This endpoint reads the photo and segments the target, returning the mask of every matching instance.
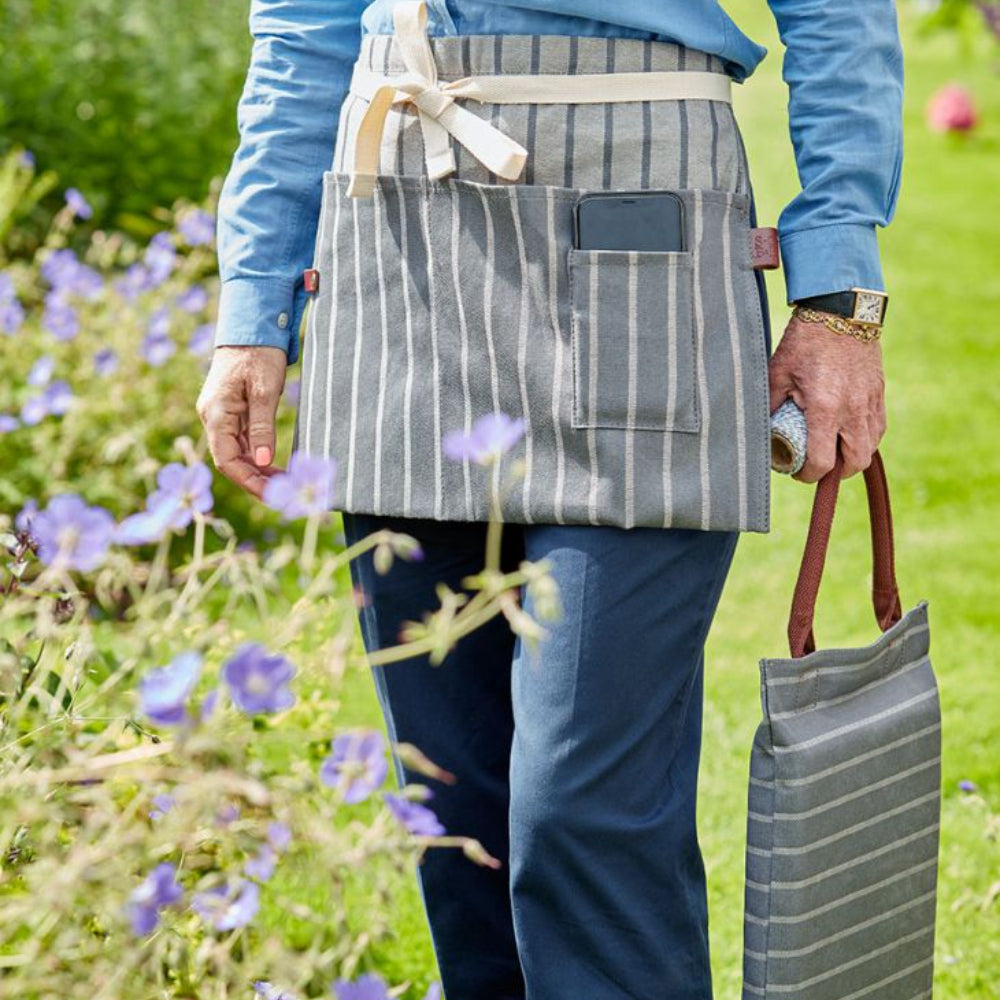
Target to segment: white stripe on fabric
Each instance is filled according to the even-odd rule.
[[[493,318],[492,302],[495,266],[495,228],[489,201],[484,191],[480,188],[479,192],[485,215],[487,242],[487,256],[485,272],[483,312],[490,368],[491,386],[494,412],[500,413],[499,390],[499,380],[493,333]]]
[[[460,260],[459,255],[460,233],[460,200],[457,188],[452,187],[452,273],[459,320],[459,328],[461,343],[461,365],[464,411],[464,434],[469,435],[472,424],[472,415],[469,376],[469,339],[466,313],[460,283]],[[471,519],[473,515],[473,505],[471,489],[470,461],[466,453],[462,461],[464,482],[466,517]]]
[[[937,689],[931,689],[877,713],[795,744],[784,746],[775,745],[772,749],[775,754],[792,753],[806,748],[815,746],[836,738],[877,721],[881,721],[901,713],[923,702],[937,697]]]
[[[440,403],[440,364],[438,342],[438,314],[433,251],[430,231],[429,208],[430,199],[425,196],[421,198],[421,217],[426,253],[426,270],[428,285],[431,344],[434,452],[434,520],[441,520],[443,512],[442,448],[441,408]]]
[[[769,921],[776,924],[791,925],[801,923],[882,889],[889,885],[906,879],[937,865],[937,857],[924,861],[905,870],[894,874],[875,883],[871,883],[851,893],[831,901],[805,913],[792,916],[770,915]]]
[[[404,296],[404,309],[406,340],[407,368],[404,387],[403,423],[404,427],[404,495],[403,500],[404,516],[410,516],[412,504],[412,429],[411,424],[412,394],[414,374],[413,339],[413,330],[409,278],[407,223],[404,190],[397,174],[393,178],[397,193],[400,221],[400,265]]]
[[[529,312],[529,285],[527,257],[520,215],[519,200],[513,184],[508,189],[518,255],[520,279],[520,302],[518,328],[518,353],[517,364],[522,412],[526,429],[524,438],[525,448],[525,468],[522,486],[522,513],[525,523],[532,523],[530,504],[533,440],[531,425],[530,404],[527,389],[527,343]]]
[[[345,504],[349,510],[353,508],[353,489],[355,473],[355,461],[357,438],[357,422],[358,388],[360,373],[360,359],[363,341],[364,309],[361,280],[360,251],[360,234],[357,203],[352,204],[352,220],[354,236],[354,260],[356,321],[353,354],[351,385],[351,402],[348,432],[348,454]]]
[[[637,299],[638,287],[638,254],[633,251],[628,256],[628,375],[627,420],[629,429],[625,433],[625,482],[624,489],[625,501],[624,528],[634,527],[635,513],[635,458],[635,433],[633,429],[636,419],[638,332]]]
[[[555,205],[552,186],[547,188],[547,214],[549,249],[548,272],[549,308],[554,334],[554,353],[552,391],[552,416],[556,447],[556,475],[554,495],[554,514],[556,523],[564,523],[563,510],[565,483],[565,452],[562,423],[560,419],[560,406],[562,398],[562,378],[564,358],[563,335],[559,320],[558,291],[559,260],[557,254],[557,243],[555,231]]]
[[[598,353],[599,307],[598,282],[599,266],[588,267],[590,277],[587,325],[589,367],[588,374],[588,421],[590,425],[587,430],[590,472],[590,487],[588,501],[589,518],[592,524],[598,524],[597,511],[598,465],[595,424],[596,420],[595,404],[598,380]]]
[[[799,880],[785,881],[771,881],[770,890],[790,890],[820,883],[830,877],[848,870],[873,859],[880,857],[939,830],[939,823],[935,822],[921,829],[852,859],[813,875]]]
[[[825,675],[836,675],[850,673],[870,666],[890,651],[905,643],[910,637],[929,631],[929,626],[926,622],[907,628],[904,632],[866,659],[855,663],[824,666],[813,668]],[[802,684],[802,674],[798,673],[792,676],[773,678],[768,678],[766,682],[768,688]]]
[[[794,847],[776,847],[764,853],[768,856],[774,855],[778,856],[801,857],[813,851],[830,845],[838,841],[884,822],[910,810],[937,800],[940,793],[937,789],[883,813],[876,815],[831,835],[809,843],[808,846]]]
[[[316,356],[317,345],[316,338],[317,321],[318,322],[315,296],[310,304],[310,316],[307,325],[309,374],[306,398],[300,401],[300,409],[305,421],[305,453],[312,455],[312,434],[315,418],[313,412],[313,405],[315,398],[316,373],[318,366]],[[322,249],[326,244],[326,231],[330,213],[324,210],[321,214],[318,239],[314,256],[316,264],[322,261]],[[339,185],[333,185],[339,192]],[[326,280],[321,274],[320,281]],[[334,290],[331,285],[331,297]]]
[[[734,376],[736,435],[737,463],[737,479],[739,530],[746,530],[748,519],[747,486],[746,431],[743,366],[741,351],[741,330],[737,320],[732,271],[730,219],[732,203],[726,200],[723,222],[723,246],[724,284]]]
[[[770,991],[778,993],[785,993],[797,991],[814,985],[865,963],[875,958],[889,953],[904,945],[916,940],[933,932],[934,928],[933,925],[921,928],[887,944],[871,950],[863,955],[854,958],[835,968],[794,984],[769,984]],[[915,970],[916,966],[911,966],[911,971]]]
[[[334,372],[334,351],[338,296],[339,261],[337,253],[333,252],[333,271],[330,292],[330,315],[326,373]],[[325,415],[324,446],[323,454],[328,457],[331,453],[332,410],[332,393],[333,377],[327,376]],[[340,217],[342,197],[340,183],[335,183],[334,234],[339,233]]]
[[[769,717],[771,721],[779,720],[787,718],[803,718],[816,711],[842,704],[885,684],[911,671],[929,664],[929,658],[926,654],[895,668],[893,672],[876,678],[857,688],[840,695],[812,703],[799,709],[775,713],[771,713]]]
[[[769,950],[768,955],[746,948],[746,953],[751,957],[763,961],[767,959],[794,959],[810,954],[871,927],[881,922],[892,918],[907,910],[936,898],[936,888],[859,923],[852,925],[807,946],[791,950]]]
[[[376,414],[374,472],[373,507],[376,514],[381,513],[381,485],[383,450],[382,446],[385,404],[387,384],[389,348],[387,308],[387,293],[385,279],[382,246],[383,208],[383,193],[377,186],[374,193],[373,208],[375,223],[375,242],[376,270],[379,289],[381,338],[380,343],[379,383]]]
[[[703,197],[701,189],[694,189],[695,221],[694,248],[693,259],[696,331],[697,373],[701,421],[700,449],[701,509],[701,528],[708,531],[711,521],[711,503],[708,458],[710,412],[705,362],[705,324],[700,271],[701,246],[703,237]]]
[[[676,300],[677,290],[677,268],[671,266],[668,270],[668,301],[667,316],[668,330],[667,413],[675,413],[677,389],[677,312],[673,305]],[[673,518],[672,477],[672,451],[673,435],[670,431],[663,433],[663,471],[663,527],[667,528],[671,526]]]
[[[782,787],[795,787],[804,786],[865,761],[875,759],[902,746],[940,730],[942,724],[938,722],[879,747],[844,760],[822,770],[801,778],[778,778],[768,782],[751,776],[750,783],[770,788],[775,784]]]
[[[894,773],[885,778],[834,799],[824,802],[820,805],[800,813],[793,813],[775,812],[774,816],[775,820],[793,822],[810,818],[848,802],[856,800],[911,776],[925,770],[936,767],[942,761],[939,754],[927,760],[900,771]]]

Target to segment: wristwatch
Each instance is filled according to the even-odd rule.
[[[852,288],[845,291],[808,297],[796,300],[793,304],[804,308],[822,311],[845,317],[862,326],[879,327],[883,325],[887,307],[888,297],[886,293],[875,290],[860,288]]]

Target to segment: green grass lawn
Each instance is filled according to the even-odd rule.
[[[935,994],[941,1000],[979,1000],[1000,997],[1000,902],[982,902],[1000,875],[1000,843],[988,837],[984,799],[959,792],[958,781],[971,778],[995,812],[1000,808],[1000,772],[995,751],[1000,735],[1000,684],[995,653],[1000,637],[993,569],[1000,536],[996,498],[1000,469],[995,442],[999,393],[993,361],[1000,294],[996,230],[1000,212],[1000,94],[997,51],[965,52],[948,38],[920,39],[906,23],[907,132],[904,174],[896,219],[881,236],[886,277],[892,298],[884,344],[888,383],[889,430],[883,446],[893,493],[900,583],[905,607],[927,598],[932,622],[932,654],[944,708],[944,792]],[[709,875],[714,973],[718,1000],[734,1000],[740,994],[746,794],[749,749],[759,719],[758,658],[786,653],[785,618],[803,544],[812,490],[785,478],[774,477],[773,530],[767,535],[743,536],[709,644],[699,825]],[[760,70],[738,94],[737,111],[749,148],[761,224],[772,224],[797,185],[785,117],[785,93],[780,77],[781,49],[764,1],[735,0],[729,5],[742,26],[771,50]],[[866,645],[876,634],[867,594],[870,564],[863,485],[859,476],[845,484],[816,625],[821,645]],[[434,976],[434,962],[417,889],[412,881],[402,888],[394,917],[396,939],[378,949],[379,966],[389,979],[424,984]],[[931,91],[955,77],[972,87],[980,102],[985,125],[971,141],[951,143],[927,131],[922,109]],[[347,685],[344,718],[382,725],[370,679],[360,670]],[[781,275],[769,275],[776,340],[787,316]],[[363,891],[356,902],[363,919]]]

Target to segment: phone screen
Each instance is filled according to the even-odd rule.
[[[576,245],[578,249],[656,251],[680,251],[685,250],[683,201],[673,192],[653,191],[641,191],[632,193],[600,192],[584,195],[578,200],[576,208]]]

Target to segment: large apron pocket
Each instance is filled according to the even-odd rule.
[[[573,427],[696,432],[701,427],[695,378],[696,349],[692,304],[692,252],[589,250],[571,248],[568,252],[573,348]]]
[[[679,527],[768,531],[769,448],[767,366],[760,302],[749,257],[749,197],[743,193],[674,187],[685,204],[687,250],[680,252],[580,251],[573,246],[573,207],[586,189],[547,185],[491,184],[404,174],[381,175],[372,199],[349,198],[346,174],[327,172],[314,262],[320,273],[306,329],[295,447],[338,460],[333,509],[445,520],[484,521],[490,516],[491,471],[469,460],[456,462],[443,453],[442,438],[451,431],[468,432],[481,415],[499,411],[524,420],[527,432],[504,461],[509,469],[523,461],[523,475],[503,490],[500,513],[507,522]]]

